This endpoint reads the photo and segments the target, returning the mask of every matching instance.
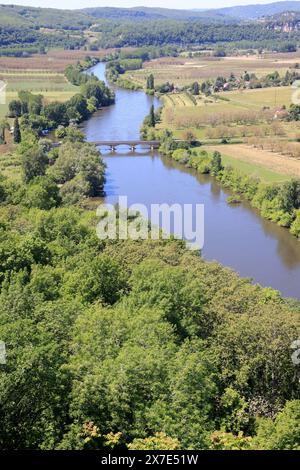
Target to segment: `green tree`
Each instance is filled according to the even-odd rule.
[[[20,129],[19,122],[18,118],[16,117],[14,121],[14,128],[13,135],[14,143],[20,143],[21,141],[21,133]]]
[[[24,200],[22,201],[27,207],[48,210],[53,207],[57,207],[60,203],[59,188],[53,181],[47,177],[43,176],[38,176],[30,181],[26,189]]]
[[[152,105],[150,109],[149,120],[149,126],[151,127],[155,127],[156,123],[156,119],[155,114],[154,105]]]
[[[291,212],[295,209],[300,209],[300,180],[293,179],[284,183],[279,193],[279,200],[280,208],[287,212]]]
[[[195,95],[199,95],[200,87],[199,89],[199,84],[198,82],[194,82],[192,86],[192,94]]]
[[[34,177],[41,176],[45,175],[46,170],[48,162],[48,158],[42,148],[37,145],[34,145],[22,154],[22,164],[23,176],[25,183],[30,182]]]
[[[147,78],[146,84],[146,88],[150,90],[154,90],[155,87],[154,82],[154,78],[153,74],[150,74]]]
[[[144,439],[138,438],[134,439],[131,443],[127,445],[130,450],[177,450],[181,448],[179,442],[177,438],[171,438],[167,436],[164,432],[157,432],[154,436],[145,438]]]
[[[52,102],[45,106],[43,110],[43,114],[46,118],[48,120],[53,122],[57,125],[56,126],[60,125],[64,125],[68,124],[67,111],[67,109],[66,104],[58,102]]]
[[[278,413],[274,422],[270,419],[264,419],[260,420],[256,438],[255,439],[255,443],[259,448],[271,450],[300,450],[300,400],[291,400],[293,401],[288,401],[282,411]]]
[[[5,135],[5,131],[10,129],[10,126],[7,120],[5,119],[4,119],[0,121],[0,141],[2,141],[2,143],[6,143]]]
[[[222,163],[222,158],[220,152],[216,151],[215,150],[212,157],[211,166],[211,174],[214,176],[218,175],[223,168]]]
[[[15,118],[16,117],[20,117],[22,114],[22,104],[20,100],[12,100],[9,104],[9,117]]]

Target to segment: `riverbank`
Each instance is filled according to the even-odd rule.
[[[267,183],[255,175],[249,176],[245,173],[228,165],[223,166],[221,153],[217,151],[211,153],[206,150],[196,149],[178,149],[174,151],[167,151],[166,143],[162,143],[160,150],[178,162],[188,167],[193,168],[198,172],[202,174],[210,174],[215,177],[220,183],[231,190],[235,196],[243,196],[254,208],[258,209],[263,217],[274,222],[283,227],[288,228],[290,232],[298,238],[300,238],[300,180],[294,179],[290,179],[283,183]]]

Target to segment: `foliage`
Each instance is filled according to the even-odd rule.
[[[257,445],[263,449],[274,450],[300,450],[300,434],[299,430],[300,416],[300,400],[294,400],[287,403],[281,412],[276,417],[275,421],[268,419],[260,419],[256,440]]]
[[[180,449],[180,444],[178,439],[173,439],[168,437],[165,433],[161,432],[155,434],[155,436],[142,439],[137,438],[132,441],[127,447],[131,450],[176,450]]]

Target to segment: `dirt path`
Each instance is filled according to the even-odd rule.
[[[217,150],[222,153],[236,159],[261,165],[275,172],[295,176],[300,177],[300,160],[264,150],[260,150],[243,144],[232,145],[228,145],[209,146],[208,149]]]

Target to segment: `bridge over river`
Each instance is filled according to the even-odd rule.
[[[149,141],[137,140],[115,140],[111,141],[93,141],[92,143],[96,145],[97,146],[106,147],[110,148],[111,151],[115,152],[118,146],[125,146],[130,147],[131,151],[135,151],[136,147],[139,146],[153,150],[158,149],[160,145],[160,141],[156,140]]]
[[[102,141],[90,141],[88,142],[100,147],[105,147],[109,148],[112,152],[116,152],[117,148],[121,146],[129,147],[133,153],[137,147],[142,147],[147,149],[154,150],[159,149],[160,145],[160,140],[151,140],[147,141],[141,140],[104,140]],[[52,144],[52,147],[59,147],[61,144],[61,142],[56,142]],[[176,142],[185,142],[185,141],[177,139],[176,138]]]

